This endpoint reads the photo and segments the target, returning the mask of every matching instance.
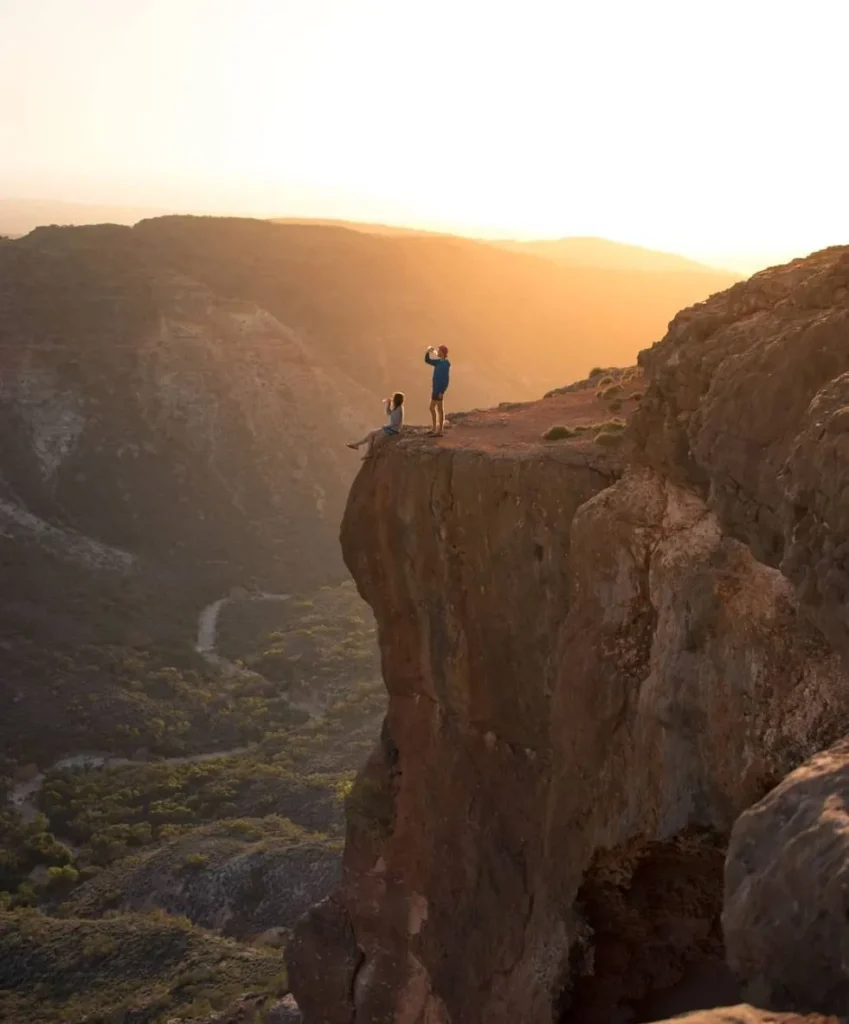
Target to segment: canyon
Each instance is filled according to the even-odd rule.
[[[359,813],[349,815],[342,885],[303,920],[287,950],[291,985],[306,1024],[628,1024],[703,1009],[693,1022],[820,1021],[849,1012],[844,975],[846,735],[849,731],[849,502],[849,248],[834,248],[758,275],[677,314],[663,340],[643,352],[632,370],[605,371],[532,402],[456,417],[445,439],[433,440],[414,430],[382,446],[354,481],[340,532],[345,562],[376,617],[389,706],[382,735],[354,787]]]
[[[457,344],[449,408],[490,406],[504,399],[525,400],[582,372],[588,344],[605,363],[628,357],[660,335],[677,308],[732,282],[734,276],[713,271],[640,273],[576,267],[451,236],[381,236],[334,226],[281,224],[249,219],[169,216],[125,226],[40,227],[20,239],[0,239],[0,567],[1,696],[8,711],[0,726],[5,752],[17,762],[48,764],[79,751],[106,750],[132,757],[136,748],[116,749],[118,728],[139,729],[137,705],[116,694],[102,655],[82,660],[88,677],[75,689],[45,692],[82,648],[158,651],[182,668],[201,669],[187,640],[199,610],[239,587],[269,593],[304,593],[346,578],[336,534],[358,461],[343,444],[383,421],[382,396],[401,387],[408,393],[407,421],[427,417],[430,374],[421,357],[427,344]],[[85,730],[72,706],[81,689],[95,691],[97,723]],[[244,745],[242,736],[231,736],[223,747]]]
[[[847,461],[849,250],[831,249],[740,283],[708,270],[618,273],[442,236],[377,236],[340,227],[170,216],[125,227],[45,228],[0,247],[0,587],[2,867],[0,938],[8,969],[0,979],[0,1015],[37,1023],[133,1008],[134,1019],[241,1021],[251,1012],[293,1016],[292,988],[305,1024],[641,1024],[698,1010],[697,1024],[758,1024],[846,1018],[849,1002],[842,972],[849,671]],[[422,346],[448,339],[456,362],[446,436],[436,440],[414,425],[428,394]],[[381,393],[415,379],[406,431],[362,464],[342,444],[374,423]],[[373,621],[375,615],[389,712],[377,672]],[[42,987],[71,976],[87,980],[72,992]],[[230,958],[219,980],[207,962],[225,951]],[[140,987],[139,962],[157,965]]]
[[[302,911],[337,887],[346,806],[353,819],[371,820],[372,794],[351,784],[379,729],[386,706],[371,614],[347,578],[336,535],[350,484],[360,463],[343,443],[382,421],[381,396],[402,386],[407,392],[408,422],[426,416],[431,376],[421,357],[427,344],[450,343],[455,367],[450,409],[526,400],[583,372],[588,349],[603,362],[622,361],[659,336],[676,309],[735,280],[712,268],[637,270],[571,265],[450,236],[390,237],[326,225],[284,225],[239,218],[163,217],[128,226],[41,227],[18,239],[0,238],[0,809],[0,1017],[31,1024],[87,1019],[199,1019],[259,990],[250,1012],[281,1013],[288,991],[281,948]]]

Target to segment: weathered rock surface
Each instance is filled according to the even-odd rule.
[[[746,980],[749,997],[764,1005],[792,1008],[815,1008],[822,1012],[845,1013],[849,1003],[849,937],[846,926],[849,915],[849,741],[844,740],[791,773],[778,787],[742,815],[734,826],[728,852],[723,919],[729,965]]]
[[[353,991],[354,980],[363,958],[357,946],[349,915],[341,901],[335,897],[330,897],[311,909],[306,920],[306,926],[299,929],[288,946],[286,959],[290,972],[297,974],[300,996],[298,1004],[305,1020],[323,1021],[327,1024],[344,1024],[353,1019]]]
[[[363,595],[376,611],[389,701],[386,739],[360,779],[365,794],[379,795],[374,815],[350,814],[345,881],[339,896],[363,960],[341,1002],[320,991],[317,969],[292,962],[292,986],[308,1024],[330,1019],[361,1024],[554,1024],[649,1020],[652,995],[686,988],[690,975],[708,966],[721,970],[722,865],[733,820],[792,769],[849,730],[849,679],[840,657],[802,611],[792,583],[779,569],[782,503],[776,484],[795,408],[801,424],[812,395],[789,404],[782,389],[818,388],[787,351],[768,386],[775,425],[732,373],[753,343],[768,367],[775,355],[767,337],[788,314],[771,308],[793,292],[785,273],[805,282],[820,269],[843,264],[827,254],[805,268],[766,277],[680,316],[660,349],[643,360],[652,382],[635,430],[633,463],[582,436],[547,445],[527,431],[542,418],[569,426],[574,410],[588,423],[587,387],[553,394],[536,406],[465,419],[439,444],[413,437],[388,445],[364,468],[352,490],[342,529],[343,553]],[[746,529],[743,498],[723,501],[720,409],[728,420],[735,403],[760,444],[728,443],[761,482],[749,486],[756,513]],[[308,922],[300,932],[299,949],[321,945]],[[721,345],[701,345],[705,337],[725,329]],[[804,305],[801,318],[815,333],[814,314]],[[749,338],[744,325],[761,316]]]
[[[100,917],[105,911],[144,912],[158,907],[170,914],[188,917],[193,923],[239,939],[257,939],[266,933],[290,929],[305,912],[338,884],[340,872],[338,847],[305,837],[299,841],[268,839],[253,842],[219,835],[217,825],[171,841],[109,867],[73,892],[66,909],[76,917]],[[264,935],[265,941],[273,940],[273,934]]]
[[[849,481],[849,348],[849,247],[836,247],[761,274],[677,315],[663,341],[639,356],[652,383],[634,427],[642,455],[665,475],[702,490],[726,531],[749,544],[756,557],[785,571],[833,644],[849,655],[849,624],[840,609],[849,591],[849,503],[845,489]]]
[[[254,994],[248,993],[223,1011],[215,1013],[199,1023],[194,1017],[195,1024],[253,1024],[258,1020],[262,1020],[263,1024],[300,1024],[302,1018],[297,1005],[290,995],[270,1004],[263,994]],[[188,1018],[168,1018],[165,1024],[187,1024]]]
[[[738,1006],[690,1014],[674,1020],[669,1020],[666,1024],[676,1024],[680,1022],[688,1024],[843,1024],[844,1019],[831,1016],[825,1017],[818,1014],[800,1016],[794,1013],[775,1012],[759,1010],[747,1005]]]

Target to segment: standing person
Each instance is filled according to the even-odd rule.
[[[450,365],[448,358],[448,348],[442,344],[438,349],[428,348],[425,354],[425,362],[433,368],[432,391],[430,410],[432,418],[432,435],[441,436],[444,430],[444,395],[449,385]],[[436,358],[432,357],[435,352]]]
[[[384,399],[385,412],[389,419],[389,423],[381,428],[377,428],[367,433],[360,441],[346,444],[350,448],[356,450],[364,444],[368,444],[367,454],[362,458],[367,459],[372,455],[375,442],[379,436],[393,436],[399,434],[402,428],[404,419],[403,405],[405,397],[403,393],[398,392],[393,395],[392,399]]]

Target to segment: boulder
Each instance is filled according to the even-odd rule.
[[[729,966],[744,982],[748,997],[764,1005],[839,1014],[849,1011],[849,835],[849,741],[844,740],[808,761],[739,818],[732,832],[725,873],[725,900],[723,922]]]

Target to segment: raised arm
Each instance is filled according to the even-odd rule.
[[[430,354],[431,350],[430,348],[426,350],[424,358],[425,362],[430,365],[433,366],[437,364],[438,360],[432,358]]]

